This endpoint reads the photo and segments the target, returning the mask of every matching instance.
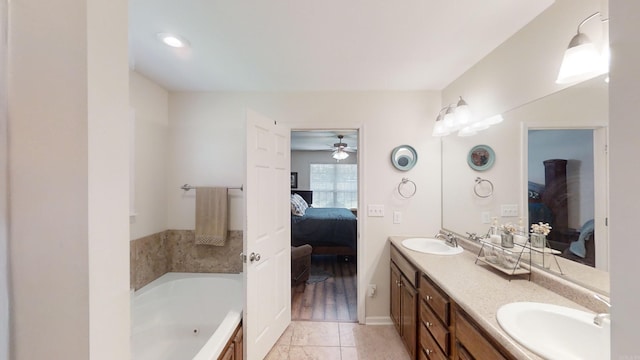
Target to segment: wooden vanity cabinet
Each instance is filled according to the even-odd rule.
[[[417,314],[418,292],[416,289],[417,269],[407,260],[392,245],[391,250],[391,274],[390,278],[391,306],[391,318],[412,359],[416,359],[417,331]]]
[[[487,359],[496,360],[516,360],[504,348],[475,322],[472,318],[456,305],[454,301],[425,274],[420,273],[414,265],[402,255],[392,243],[391,248],[391,260],[390,283],[391,289],[391,318],[409,353],[411,359],[424,360],[483,360]]]
[[[426,357],[426,359],[447,359],[451,354],[451,332],[453,331],[450,313],[450,306],[451,302],[448,296],[433,283],[424,273],[420,278],[419,289],[420,296],[419,305],[419,334],[420,344],[419,349]]]
[[[493,359],[498,360],[515,359],[511,356],[505,354],[509,353],[501,347],[492,337],[483,330],[465,313],[458,308],[455,312],[455,320],[456,326],[455,330],[457,359],[464,360],[472,360]]]

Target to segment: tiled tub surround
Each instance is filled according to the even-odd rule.
[[[496,312],[504,304],[520,301],[532,301],[559,305],[586,311],[590,311],[581,305],[555,292],[549,290],[524,277],[513,277],[509,282],[509,277],[499,273],[485,266],[475,264],[476,254],[465,250],[462,254],[451,256],[442,256],[420,253],[404,248],[401,243],[406,237],[389,237],[390,242],[423,273],[430,277],[438,286],[450,296],[452,300],[470,316],[489,334],[499,342],[517,359],[541,359],[539,357],[520,345],[502,330],[496,319]],[[584,301],[591,301],[587,297]]]
[[[238,273],[242,271],[242,264],[240,256],[242,250],[243,235],[242,231],[230,231],[225,246],[195,245],[195,234],[193,230],[167,230],[158,233],[134,240],[130,242],[130,281],[131,287],[137,290],[168,272],[211,273]]]

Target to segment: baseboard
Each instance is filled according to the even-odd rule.
[[[390,317],[388,316],[375,316],[373,317],[366,317],[365,320],[365,324],[368,325],[392,325],[393,323]]]

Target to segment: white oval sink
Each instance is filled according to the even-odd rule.
[[[503,306],[498,309],[496,317],[501,327],[519,343],[543,358],[552,360],[556,359],[567,360],[576,359],[587,360],[592,359],[597,360],[610,359],[610,321],[606,318],[600,326],[595,325],[593,321],[595,314],[556,305],[531,302],[515,302]]]
[[[453,255],[458,254],[463,252],[463,250],[460,246],[454,247],[448,245],[442,240],[430,238],[409,238],[402,241],[402,245],[408,249],[420,252],[429,254],[442,255]]]

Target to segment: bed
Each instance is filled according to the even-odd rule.
[[[308,205],[312,203],[312,191],[292,191],[292,200],[293,194],[297,194],[304,199],[307,206],[301,213],[294,214],[292,201],[291,230],[291,242],[292,246],[297,246],[308,244],[313,246],[313,254],[357,255],[357,218],[350,209],[344,208],[315,208]]]
[[[556,229],[554,210],[548,204],[553,204],[547,193],[547,199],[545,199],[545,185],[529,181],[528,184],[528,197],[529,227],[540,222],[547,223],[555,227],[547,237],[549,245],[551,248],[561,251],[560,256],[594,267],[595,265],[595,244],[594,224],[593,219],[586,222],[579,231],[567,228],[563,229]]]
[[[529,181],[528,184],[528,203],[529,225],[529,229],[531,228],[531,224],[536,224],[540,222],[552,224],[554,223],[554,218],[552,210],[547,206],[543,200],[545,186],[544,185]]]

